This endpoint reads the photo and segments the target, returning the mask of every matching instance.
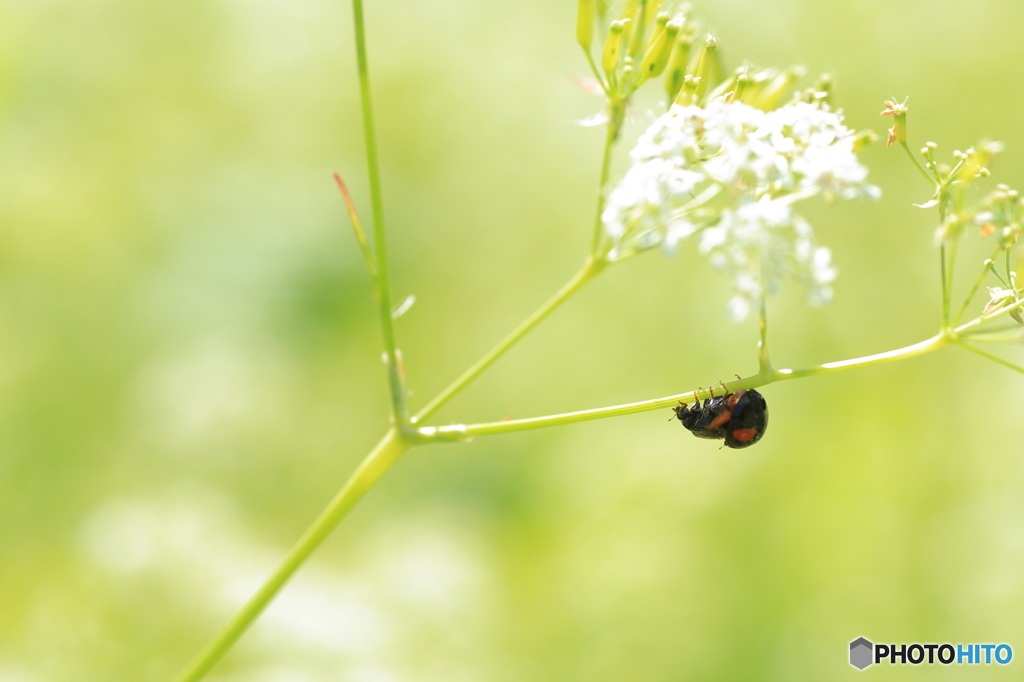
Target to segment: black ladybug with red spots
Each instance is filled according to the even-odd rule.
[[[768,420],[768,409],[765,399],[758,391],[751,389],[708,398],[702,406],[698,400],[688,407],[684,403],[672,409],[684,427],[697,437],[708,439],[724,439],[726,447],[737,449],[748,447],[759,441],[766,431]]]

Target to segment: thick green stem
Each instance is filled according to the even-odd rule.
[[[600,256],[602,229],[602,217],[606,195],[606,186],[609,178],[613,144],[619,131],[615,121],[616,117],[614,113],[615,103],[609,102],[609,118],[603,155],[601,173],[599,182],[596,214],[591,244],[591,258],[596,259]]]
[[[639,413],[674,406],[680,403],[687,403],[711,396],[711,391],[702,389],[650,400],[560,414],[516,420],[466,425],[459,424],[439,427],[422,427],[417,430],[421,441],[457,441],[479,436],[541,428]],[[772,370],[765,376],[760,374],[724,384],[731,393],[741,389],[749,389],[780,381],[834,373],[858,367],[869,366],[929,353],[950,343],[951,339],[946,333],[940,333],[934,337],[910,346],[882,353],[805,368]]]
[[[603,262],[589,257],[582,269],[553,296],[500,342],[425,406],[411,421],[417,424],[430,416],[484,371],[513,345],[603,269]]]
[[[348,512],[375,484],[410,445],[393,427],[364,460],[325,509],[290,551],[276,570],[242,608],[207,645],[175,680],[175,682],[195,682],[203,677],[223,656],[256,619],[292,576]]]
[[[376,144],[365,35],[362,0],[353,0],[354,25],[363,120],[372,208],[375,257],[377,272],[376,281],[379,319],[385,351],[393,419],[400,426],[408,422],[403,377],[396,349],[393,325],[383,201],[378,156]]]

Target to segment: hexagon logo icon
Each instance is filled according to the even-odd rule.
[[[849,660],[849,664],[861,671],[873,663],[873,643],[862,636],[850,643]]]

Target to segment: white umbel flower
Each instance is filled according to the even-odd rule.
[[[724,209],[717,224],[703,231],[700,238],[700,252],[709,255],[713,266],[733,274],[735,295],[729,306],[729,314],[736,319],[744,319],[752,307],[759,306],[766,286],[772,292],[783,279],[797,280],[808,287],[812,305],[826,304],[831,298],[830,284],[836,277],[829,249],[817,245],[810,224],[792,210],[790,201],[765,197],[755,202],[746,203],[736,209]]]
[[[794,279],[808,286],[812,303],[826,303],[831,297],[830,283],[836,276],[828,249],[817,245],[810,224],[792,209],[795,202],[820,194],[844,199],[877,198],[880,190],[867,183],[867,170],[854,155],[854,133],[843,124],[842,114],[824,105],[796,102],[768,112],[740,103],[718,99],[705,107],[674,105],[643,134],[631,154],[632,165],[618,185],[609,194],[602,217],[611,244],[608,259],[620,259],[659,244],[671,253],[679,239],[700,232],[700,250],[733,276],[736,297],[730,304],[731,315],[742,319],[768,290],[774,290],[783,279]]]

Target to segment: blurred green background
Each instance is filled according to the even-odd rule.
[[[369,221],[349,4],[341,1],[0,0],[0,682],[169,681],[250,594],[387,427],[386,397],[372,294],[329,169],[341,171]],[[209,679],[225,681],[814,680],[855,678],[846,661],[848,642],[862,634],[877,642],[1008,642],[1024,655],[1024,467],[1021,456],[1021,377],[966,353],[948,349],[920,359],[765,388],[773,419],[767,437],[750,451],[721,450],[667,421],[668,411],[413,450],[352,514]],[[574,39],[575,3],[368,2],[367,15],[396,299],[415,293],[418,303],[396,324],[417,408],[527,315],[578,268],[588,243],[603,132],[568,124],[598,111],[600,102],[573,86],[566,73],[586,71]],[[989,135],[1008,144],[995,178],[1015,185],[1024,170],[1019,3],[910,1],[724,0],[695,7],[717,36],[726,64],[807,65],[810,75],[832,69],[850,127],[885,130],[881,100],[909,95],[912,145],[935,139],[943,156]],[[436,423],[523,417],[658,397],[756,370],[754,324],[727,321],[728,282],[688,246],[673,260],[654,252],[604,273],[439,414]],[[878,143],[862,154],[885,198],[878,204],[817,206],[809,214],[841,271],[833,306],[810,310],[792,287],[771,303],[773,349],[779,366],[800,366],[894,349],[934,334],[939,314],[937,254],[930,244],[934,215],[910,206],[930,196],[902,153]],[[1011,668],[875,667],[875,678],[1010,679]],[[636,138],[658,98],[652,87],[625,136]]]

